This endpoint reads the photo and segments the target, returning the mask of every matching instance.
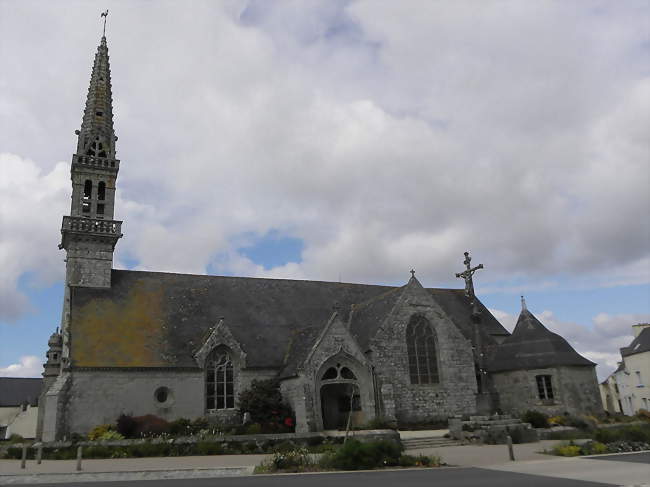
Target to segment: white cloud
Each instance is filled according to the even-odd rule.
[[[136,261],[139,269],[203,273],[207,267],[236,274],[384,283],[405,282],[412,266],[425,284],[452,285],[462,251],[469,249],[487,266],[481,281],[495,289],[516,278],[526,286],[554,285],[560,275],[583,287],[650,281],[649,192],[648,100],[646,8],[642,2],[594,8],[577,3],[537,2],[534,7],[516,2],[483,2],[479,8],[460,2],[420,2],[417,8],[398,8],[396,2],[313,2],[309,8],[290,2],[196,2],[189,7],[175,2],[110,4],[109,37],[120,165],[116,217],[125,220],[116,262]],[[76,145],[72,131],[79,126],[97,32],[95,3],[87,2],[67,10],[28,1],[5,9],[0,58],[6,73],[0,93],[0,119],[14,121],[0,129],[0,148],[17,155],[9,162],[22,173],[11,177],[11,195],[0,195],[3,235],[0,265],[10,270],[0,289],[0,303],[18,303],[7,314],[15,316],[26,307],[15,286],[26,271],[46,280],[62,275],[61,254],[56,251],[61,215],[68,211],[69,187],[64,164]],[[305,241],[301,261],[268,270],[239,255],[233,243],[240,234],[264,234],[273,228]],[[35,188],[47,188],[38,208],[23,199]]]
[[[0,281],[0,320],[13,320],[30,308],[27,299],[18,289],[18,279],[27,273],[31,276],[26,285],[50,283],[63,277],[63,264],[64,254],[57,249],[57,238],[63,213],[69,211],[69,166],[64,163],[59,163],[46,173],[32,161],[10,153],[0,153],[0,227],[2,234],[0,242],[0,267],[3,275]]]
[[[7,377],[39,377],[44,369],[40,360],[37,356],[29,355],[20,357],[20,363],[11,364],[5,367],[0,367],[0,376]]]

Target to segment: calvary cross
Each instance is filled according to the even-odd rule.
[[[455,274],[457,278],[463,278],[465,281],[465,294],[473,303],[475,295],[474,292],[473,279],[473,275],[477,270],[485,268],[482,263],[472,269],[471,264],[471,258],[468,252],[464,252],[465,259],[463,263],[466,265],[466,270],[460,273]]]

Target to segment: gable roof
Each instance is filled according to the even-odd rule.
[[[71,365],[78,367],[198,367],[192,356],[198,349],[208,332],[221,318],[247,354],[247,367],[278,368],[288,365],[288,361],[300,361],[300,354],[295,351],[310,346],[331,315],[333,305],[338,302],[341,320],[347,322],[354,303],[364,304],[354,308],[358,323],[359,336],[369,337],[379,323],[379,317],[388,313],[400,288],[374,285],[297,280],[193,275],[121,270],[113,270],[111,289],[73,288],[71,294]],[[464,333],[469,326],[470,309],[462,290],[430,289],[435,298]],[[502,335],[508,333],[481,304],[490,330]]]
[[[20,378],[0,377],[0,407],[8,407],[19,406],[26,402],[33,406],[37,405],[43,382],[43,378]]]
[[[628,347],[621,348],[621,355],[625,357],[636,354],[650,351],[650,327],[645,327],[647,328],[642,329],[638,336],[632,341]]]
[[[507,337],[498,347],[496,352],[488,367],[490,371],[495,372],[512,370],[542,368],[556,366],[595,366],[595,364],[577,353],[565,339],[549,330],[528,310],[524,309],[519,316],[516,326],[511,336]]]

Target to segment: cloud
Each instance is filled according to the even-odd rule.
[[[0,265],[3,277],[0,281],[0,320],[12,321],[30,308],[28,301],[18,288],[21,276],[29,275],[25,285],[46,284],[62,278],[64,256],[57,248],[57,237],[63,212],[69,211],[69,166],[64,163],[58,163],[46,173],[32,161],[10,153],[0,153],[0,226],[2,233],[0,244]]]
[[[7,377],[39,377],[44,369],[40,360],[37,356],[29,355],[20,357],[20,363],[11,364],[5,367],[0,367],[0,376]]]
[[[534,315],[550,330],[566,339],[579,353],[596,363],[599,380],[604,380],[616,367],[621,358],[619,350],[623,347],[628,346],[634,337],[632,326],[638,323],[645,323],[650,321],[650,314],[646,313],[626,314],[614,314],[600,313],[593,317],[591,324],[587,325],[558,319],[552,311],[545,310]],[[506,312],[496,309],[489,310],[511,333],[516,325],[517,317]]]
[[[325,2],[289,2],[192,2],[191,7],[163,1],[153,10],[145,3],[112,3],[109,36],[120,169],[116,217],[125,221],[115,260],[149,270],[216,273],[403,284],[414,266],[425,285],[453,285],[463,251],[469,249],[487,266],[482,282],[497,289],[515,278],[532,287],[562,279],[580,287],[649,282],[648,155],[649,77],[644,69],[647,52],[647,7],[640,3],[595,8],[562,2],[537,2],[533,8],[516,2],[482,3],[480,8],[457,2],[423,2],[413,9],[398,8],[394,2]],[[0,129],[0,144],[24,176],[11,182],[12,196],[0,196],[4,229],[0,266],[9,265],[9,277],[0,289],[0,303],[16,303],[5,314],[15,317],[27,307],[17,288],[21,274],[47,280],[62,276],[61,253],[56,253],[61,215],[67,212],[70,191],[64,164],[76,146],[72,131],[79,126],[97,32],[93,2],[69,10],[27,1],[4,11],[1,61],[6,68],[0,98],[0,119],[16,121]],[[269,269],[239,254],[233,242],[241,234],[265,235],[271,230],[304,242],[301,260]],[[35,188],[49,188],[36,208],[23,198]],[[22,35],[27,24],[33,36]]]

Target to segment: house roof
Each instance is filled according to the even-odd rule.
[[[26,402],[33,406],[37,405],[43,382],[43,378],[20,378],[0,377],[0,407],[10,407],[19,406]]]
[[[246,367],[278,368],[300,358],[298,351],[309,346],[330,317],[335,304],[339,306],[341,319],[346,322],[353,304],[370,302],[377,297],[375,306],[365,305],[365,311],[390,312],[390,302],[386,303],[399,288],[373,285],[295,280],[213,276],[118,270],[113,270],[111,289],[73,288],[71,295],[71,365],[78,367],[197,367],[192,355],[201,345],[204,336],[221,318],[246,353]],[[433,295],[447,313],[456,313],[452,318],[458,324],[469,318],[470,312],[468,304],[463,305],[463,290],[432,290]],[[487,310],[483,308],[491,330],[498,334],[508,333]],[[378,323],[369,318],[362,327],[366,335],[372,332],[371,322]]]
[[[638,336],[632,341],[628,347],[621,348],[621,355],[625,357],[636,354],[650,351],[650,327],[645,327],[647,328],[642,329]]]
[[[541,368],[555,366],[595,366],[595,364],[577,353],[565,339],[549,330],[527,309],[523,309],[519,317],[512,335],[508,337],[498,346],[497,350],[488,367],[490,371],[495,372],[513,370]]]

